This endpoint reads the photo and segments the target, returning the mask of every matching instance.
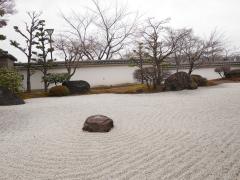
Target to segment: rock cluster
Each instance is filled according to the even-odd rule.
[[[170,91],[177,91],[187,89],[197,89],[198,87],[197,83],[185,72],[178,72],[173,74],[166,79],[164,85],[165,83],[165,90]]]

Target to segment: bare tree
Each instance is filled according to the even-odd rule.
[[[174,53],[177,48],[177,44],[180,39],[181,39],[183,35],[181,34],[176,33],[176,31],[166,26],[170,19],[168,19],[161,21],[154,21],[154,19],[149,18],[148,17],[146,26],[144,28],[141,33],[145,43],[145,47],[147,50],[153,66],[155,68],[156,78],[157,76],[156,81],[153,86],[160,85],[163,79],[162,77],[163,73],[163,63]]]
[[[176,67],[176,72],[179,72],[180,67],[184,58],[183,56],[183,52],[182,47],[181,45],[174,53],[174,59]]]
[[[102,33],[103,36],[99,36],[100,48],[98,54],[98,60],[109,60],[118,52],[119,52],[125,47],[127,38],[133,34],[136,24],[137,16],[134,18],[131,17],[132,13],[127,12],[127,8],[125,7],[119,7],[116,5],[113,12],[112,13],[111,8],[105,9],[101,7],[99,1],[95,0],[92,0],[95,6],[96,10],[92,10],[98,18],[95,22],[96,25]]]
[[[206,48],[205,57],[206,58],[208,62],[213,62],[219,59],[222,55],[224,50],[223,41],[223,35],[218,33],[216,29],[215,30],[211,32],[210,36],[207,41],[208,41],[208,45],[207,45],[208,47]]]
[[[239,59],[240,55],[240,48],[238,47],[234,47],[230,55],[231,56],[231,60],[236,61]]]
[[[195,69],[201,65],[204,61],[204,55],[206,54],[207,50],[209,47],[210,43],[201,39],[197,36],[194,35],[193,31],[191,31],[184,39],[184,44],[183,49],[184,55],[188,63],[189,67],[188,73],[190,76],[194,69]]]
[[[91,29],[90,31],[92,24],[93,26],[93,20],[96,18],[91,14],[87,13],[83,15],[73,12],[73,16],[74,17],[70,18],[66,16],[62,13],[62,17],[69,26],[70,28],[70,30],[64,33],[68,33],[70,38],[74,39],[79,42],[79,44],[82,48],[84,56],[85,59],[90,60],[95,60],[96,58],[94,51],[96,44],[96,43],[93,37],[92,38]]]
[[[224,51],[223,60],[224,61],[228,61],[231,53],[231,49],[230,49],[226,47],[225,47],[223,51]]]
[[[67,70],[69,80],[73,75],[74,75],[79,64],[79,61],[83,60],[83,53],[81,43],[79,46],[79,43],[66,36],[60,35],[60,37],[56,40],[55,45],[56,49],[64,56],[65,66]]]
[[[117,7],[111,8],[103,8],[97,0],[91,0],[95,8],[89,8],[89,12],[83,16],[73,13],[73,19],[69,18],[64,15],[62,15],[63,18],[71,28],[70,33],[76,37],[77,37],[84,51],[84,56],[89,60],[110,60],[122,50],[126,45],[127,40],[133,33],[136,22],[137,16],[134,18],[132,18],[132,14],[127,12],[126,8],[115,6]]]
[[[20,30],[18,26],[14,26],[14,30],[19,34],[22,36],[25,41],[25,44],[23,45],[19,45],[21,44],[16,41],[10,40],[11,45],[15,47],[25,54],[27,58],[27,67],[26,65],[27,71],[27,92],[31,92],[31,64],[33,53],[34,53],[33,48],[37,43],[36,40],[37,38],[36,33],[41,23],[40,19],[41,13],[37,13],[33,11],[34,12],[29,12],[27,13],[30,19],[30,23],[26,23],[25,21],[25,31]]]
[[[133,50],[133,51],[135,55],[135,56],[131,58],[134,59],[140,71],[138,72],[140,72],[141,82],[143,85],[144,81],[143,66],[145,54],[143,50],[144,46],[143,48],[143,43],[141,42],[136,43],[138,44],[137,50]]]
[[[223,56],[222,54],[223,58],[223,61],[228,62],[226,61],[236,60],[240,55],[240,49],[235,47],[229,47],[225,46],[223,49]]]
[[[176,48],[173,54],[173,58],[175,62],[176,68],[176,72],[178,72],[181,65],[184,61],[184,53],[183,48],[184,50],[184,45],[185,39],[192,30],[190,29],[181,29],[177,31],[176,32],[176,36],[180,36],[180,37],[177,43],[176,44],[177,47]]]

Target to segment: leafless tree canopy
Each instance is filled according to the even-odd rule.
[[[143,40],[145,48],[151,61],[156,74],[156,81],[153,85],[160,85],[163,79],[163,71],[162,64],[167,61],[168,58],[177,50],[179,43],[180,40],[185,37],[185,31],[181,31],[175,30],[167,26],[168,22],[169,24],[170,19],[166,19],[162,21],[158,21],[152,18],[148,18],[145,25],[144,26],[140,31],[141,36],[140,36]]]
[[[65,62],[65,66],[67,70],[69,78],[69,79],[74,75],[79,64],[79,61],[83,60],[83,55],[84,57],[83,51],[83,47],[82,49],[81,43],[66,36],[62,35],[60,35],[55,41],[55,48],[63,55]]]
[[[185,39],[189,34],[190,32],[191,34],[192,29],[188,29],[182,28],[184,29],[180,29],[176,31],[176,36],[180,36],[180,37],[176,45],[176,48],[173,54],[173,58],[176,65],[176,71],[178,72],[180,67],[182,63],[184,63],[185,58],[184,49]]]
[[[133,14],[127,12],[126,8],[115,6],[116,7],[106,8],[102,7],[99,1],[95,0],[91,0],[95,8],[88,9],[85,15],[80,15],[74,12],[72,19],[62,14],[63,18],[70,27],[69,32],[73,37],[73,38],[77,38],[81,45],[84,54],[84,58],[88,60],[109,60],[113,58],[125,47],[128,41],[129,37],[133,34],[136,23],[137,16],[133,16]]]
[[[223,45],[224,39],[223,35],[218,33],[216,29],[213,31],[212,31],[208,39],[208,43],[207,47],[208,46],[206,50],[205,57],[206,58],[208,62],[213,62],[218,60],[223,54],[224,48],[224,43]]]
[[[190,30],[186,35],[183,40],[182,48],[183,54],[184,52],[184,57],[189,65],[189,72],[188,70],[189,75],[191,74],[193,70],[203,63],[206,58],[215,58],[217,54],[218,53],[222,50],[218,49],[220,46],[219,47],[220,42],[218,42],[215,38],[213,34],[211,35],[209,39],[205,40],[199,37],[194,34],[193,30]]]
[[[146,24],[141,31],[142,36],[144,40],[146,48],[148,51],[150,56],[152,57],[156,64],[161,63],[165,58],[171,54],[174,48],[174,44],[172,44],[171,45],[169,36],[166,34],[170,33],[169,29],[166,26],[166,25],[169,21],[169,19],[168,19],[161,21],[155,21],[154,19],[150,18],[149,18],[146,20]]]

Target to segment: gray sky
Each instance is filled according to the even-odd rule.
[[[127,5],[129,11],[137,11],[145,17],[155,17],[160,20],[170,17],[172,19],[170,24],[176,28],[182,28],[184,27],[193,28],[196,33],[197,34],[204,37],[208,35],[213,30],[216,28],[219,32],[223,33],[231,44],[236,47],[240,47],[240,24],[239,26],[240,13],[239,9],[240,5],[240,0],[118,0],[123,4]],[[15,56],[22,62],[26,61],[26,57],[20,52],[9,45],[9,40],[19,40],[21,37],[13,31],[13,26],[17,25],[22,28],[27,17],[25,12],[35,10],[44,12],[42,17],[46,20],[47,28],[55,28],[55,33],[60,32],[64,25],[63,21],[59,15],[60,11],[70,15],[71,11],[81,11],[81,7],[90,6],[90,0],[16,0],[16,8],[18,12],[14,15],[9,17],[8,26],[1,29],[1,32],[7,35],[8,40],[0,43],[0,48],[8,51]],[[112,3],[116,0],[99,0],[99,2],[106,4]]]

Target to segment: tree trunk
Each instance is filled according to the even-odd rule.
[[[188,74],[191,75],[191,74],[193,70],[194,65],[192,64],[190,64],[190,66]]]
[[[27,92],[31,92],[31,78],[30,80],[31,76],[30,68],[28,65],[27,70]]]
[[[44,92],[47,92],[48,90],[48,85],[46,81],[44,81]]]
[[[177,60],[176,62],[176,71],[178,74],[179,70],[180,64]]]
[[[143,67],[142,60],[139,61],[141,61],[140,64],[141,78],[141,83],[144,84],[144,80]]]
[[[157,72],[156,75],[157,73],[156,85],[161,85],[162,80],[161,71],[161,66],[158,62],[156,68]]]
[[[44,92],[47,92],[48,90],[48,84],[46,80],[45,79],[46,75],[47,77],[47,71],[46,66],[43,73],[44,75],[43,74],[44,78]]]
[[[30,56],[29,54],[28,56],[27,71],[27,92],[31,92],[31,63],[30,65],[31,61],[31,48],[29,51]]]

